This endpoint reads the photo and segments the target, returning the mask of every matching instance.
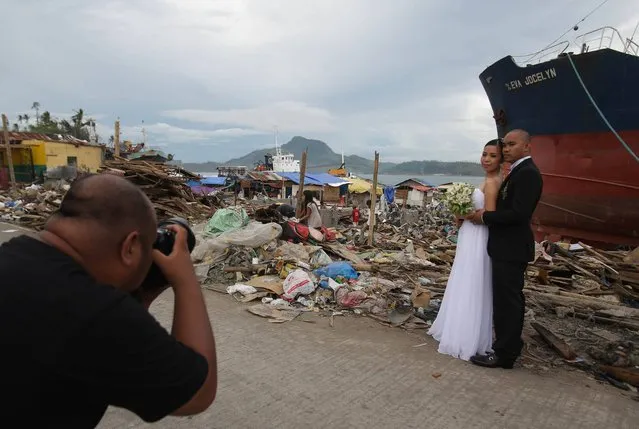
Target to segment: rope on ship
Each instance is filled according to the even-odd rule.
[[[572,54],[569,53],[566,55],[580,83],[586,94],[597,111],[605,123],[623,146],[634,158],[639,163],[639,156],[633,152],[629,145],[628,145],[612,126],[603,113],[597,104],[587,88],[580,75],[572,58]]]

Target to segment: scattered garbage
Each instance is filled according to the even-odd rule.
[[[230,295],[239,303],[252,303],[246,310],[273,323],[290,322],[307,311],[326,317],[332,328],[335,316],[366,316],[386,325],[425,332],[437,316],[455,254],[457,229],[453,217],[436,193],[431,201],[421,209],[403,209],[392,203],[377,214],[372,246],[368,246],[370,210],[362,210],[355,224],[352,208],[334,207],[330,217],[338,221],[336,227],[322,230],[321,235],[297,226],[291,209],[264,199],[246,200],[233,195],[225,199],[224,193],[196,196],[184,182],[195,176],[176,167],[119,160],[106,162],[102,171],[120,175],[141,186],[152,201],[160,218],[176,215],[190,219],[197,238],[197,245],[192,254],[203,287]],[[636,388],[638,379],[639,348],[635,346],[639,340],[639,249],[601,250],[584,243],[541,242],[535,246],[535,261],[529,264],[524,291],[527,306],[523,355],[524,365],[572,365],[591,371],[600,379],[622,388]],[[59,205],[70,184],[61,179],[44,185],[33,185],[0,192],[0,220],[39,230]]]

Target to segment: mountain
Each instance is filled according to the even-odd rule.
[[[422,175],[435,174],[466,175],[479,175],[484,174],[479,164],[467,162],[415,161],[400,163],[380,162],[379,169],[380,174]],[[325,172],[330,168],[338,168],[341,164],[341,155],[336,153],[323,141],[305,138],[300,136],[295,136],[287,143],[281,146],[282,153],[293,153],[296,159],[301,159],[301,155],[304,150],[308,150],[307,159],[307,172]],[[250,169],[258,162],[263,162],[267,153],[275,154],[275,148],[267,148],[253,151],[243,157],[231,159],[224,163],[213,162],[201,163],[184,163],[184,168],[192,171],[207,172],[215,172],[218,165],[226,165],[245,166]],[[347,170],[362,174],[368,174],[373,173],[374,161],[355,155],[344,156]]]

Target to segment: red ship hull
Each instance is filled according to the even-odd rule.
[[[533,227],[538,239],[549,238],[569,237],[591,242],[625,245],[639,245],[639,165],[612,133],[595,133],[534,136],[532,145],[533,157],[543,175],[544,191],[533,220]],[[628,131],[618,133],[635,153],[639,153],[639,131]]]

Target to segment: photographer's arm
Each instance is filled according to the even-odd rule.
[[[205,381],[198,391],[187,403],[171,414],[176,415],[190,415],[199,413],[207,409],[215,399],[217,387],[217,370],[215,341],[201,288],[194,271],[187,245],[186,232],[181,228],[175,227],[176,236],[174,248],[171,254],[167,256],[156,250],[154,254],[154,259],[169,281],[173,288],[175,296],[174,316],[172,330],[172,335],[179,341],[202,355],[208,363],[208,373]]]

